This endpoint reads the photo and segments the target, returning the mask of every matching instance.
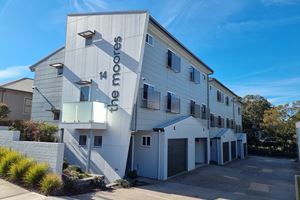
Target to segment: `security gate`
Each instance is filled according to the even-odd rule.
[[[187,170],[187,139],[169,139],[168,142],[168,177],[172,176],[181,172],[183,172]]]

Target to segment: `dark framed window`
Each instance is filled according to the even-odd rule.
[[[90,97],[90,86],[82,86],[80,89],[80,101],[89,101]]]
[[[94,147],[101,147],[102,145],[102,136],[94,136]]]
[[[218,89],[217,91],[217,101],[220,102],[221,102],[221,93]]]
[[[227,117],[226,120],[226,128],[230,128],[230,121]]]
[[[225,101],[227,106],[229,106],[229,98],[230,97],[226,96],[226,101]]]
[[[181,70],[181,61],[180,57],[176,55],[176,54],[169,50],[168,49],[168,53],[167,56],[168,54],[167,65],[168,63],[167,67],[173,70],[174,72],[179,73]]]
[[[190,80],[195,83],[198,84],[200,84],[200,79],[201,75],[199,71],[193,67],[191,67],[190,70]]]
[[[141,140],[142,138],[141,142],[141,146],[146,147],[151,147],[151,136],[142,136]]]
[[[214,114],[210,114],[210,123],[211,127],[215,127],[215,119]]]
[[[201,111],[202,119],[206,119],[207,117],[207,109],[206,105],[202,104]]]
[[[158,110],[160,109],[160,92],[158,92],[154,90],[154,86],[152,86],[148,84],[144,83],[143,87],[142,100],[142,107],[151,109]]]
[[[62,76],[63,74],[63,67],[58,67],[57,70],[57,76]]]
[[[87,136],[85,135],[79,135],[79,145],[84,146],[86,146],[87,142]]]
[[[242,108],[238,107],[238,115],[241,115],[241,109]]]
[[[197,103],[193,100],[191,100],[190,105],[190,113],[193,117],[198,118],[200,117],[200,105],[196,104]]]
[[[222,127],[222,120],[221,116],[218,116],[218,127]]]
[[[54,111],[53,114],[53,120],[60,120],[60,111]]]
[[[168,92],[167,95],[167,111],[173,113],[179,114],[180,112],[180,99],[177,97],[176,97],[174,93]]]
[[[151,34],[146,34],[146,43],[152,46],[154,46],[154,41],[153,36],[149,35]]]

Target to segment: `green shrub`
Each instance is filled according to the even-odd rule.
[[[70,165],[68,168],[69,170],[79,172],[77,173],[82,173],[82,171],[80,167],[76,165]]]
[[[7,153],[11,151],[9,148],[1,147],[0,148],[0,162],[2,157],[3,158]]]
[[[58,130],[58,127],[56,125],[44,123],[40,123],[39,125],[38,123],[38,129],[40,133],[40,136],[39,141],[46,142],[55,142],[57,138],[56,139],[55,135]]]
[[[11,165],[19,161],[22,157],[23,156],[19,153],[14,151],[12,151],[8,152],[4,157],[3,156],[0,162],[0,175],[5,176],[7,175],[8,170],[9,170]]]
[[[19,161],[19,162],[14,163],[10,168],[8,174],[8,178],[12,181],[14,181],[21,182],[21,181],[28,170],[31,166],[35,164],[35,163],[32,159],[24,158],[20,160]]]
[[[0,103],[0,120],[1,120],[7,117],[10,112],[10,111],[7,105],[1,102]]]
[[[69,166],[69,164],[67,160],[63,160],[63,170],[68,168]]]
[[[62,178],[55,174],[48,174],[42,179],[41,184],[41,192],[45,194],[45,195],[54,194],[56,193],[62,188],[63,184],[61,179]]]
[[[130,188],[131,186],[130,182],[126,181],[128,180],[123,179],[120,179],[115,181],[117,183],[119,187],[126,188]]]
[[[48,172],[49,168],[48,164],[44,163],[37,163],[39,164],[35,164],[31,166],[30,166],[27,172],[24,177],[24,183],[28,186],[35,187],[33,186],[38,186],[39,182],[43,179]]]
[[[73,171],[68,168],[63,171],[63,173],[62,177],[64,184],[64,188],[67,190],[71,190],[75,188],[79,180],[79,176],[77,171]]]

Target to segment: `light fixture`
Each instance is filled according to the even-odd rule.
[[[62,63],[54,63],[49,65],[52,67],[57,68],[61,68],[65,65]]]
[[[77,34],[80,35],[82,37],[87,38],[91,38],[95,33],[95,31],[87,30],[88,31],[84,31]]]
[[[92,80],[89,81],[85,80],[82,80],[75,82],[77,85],[88,85],[92,83]]]

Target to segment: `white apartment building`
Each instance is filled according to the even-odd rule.
[[[208,164],[211,159],[209,121],[209,75],[214,72],[165,29],[146,11],[132,11],[127,12],[89,13],[67,15],[66,45],[30,67],[35,73],[32,112],[32,120],[56,123],[61,128],[60,136],[65,145],[65,158],[71,163],[76,164],[90,172],[104,175],[110,182],[124,177],[128,171],[136,170],[139,176],[163,180],[180,173],[194,169],[199,165]]]
[[[242,133],[242,115],[240,97],[216,79],[214,78],[210,78],[209,83],[209,98],[210,118],[209,116],[210,124],[210,147],[211,155],[210,159],[212,163],[214,163],[222,165],[232,160],[239,158],[244,158],[244,154],[246,154],[246,135]]]

